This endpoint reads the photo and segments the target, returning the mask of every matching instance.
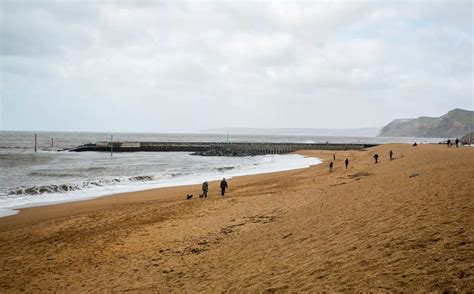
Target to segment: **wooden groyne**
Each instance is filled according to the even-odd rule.
[[[273,154],[284,154],[293,152],[299,150],[360,150],[371,147],[376,146],[375,144],[347,144],[317,143],[227,143],[205,142],[112,142],[98,142],[98,143],[79,146],[69,150],[76,152],[92,151],[101,152],[111,152],[111,148],[115,152],[196,152],[198,155],[221,156],[231,155],[236,156]]]

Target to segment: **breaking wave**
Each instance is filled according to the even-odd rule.
[[[88,181],[77,183],[60,184],[58,185],[54,184],[29,187],[21,187],[11,190],[6,193],[9,195],[38,195],[52,193],[63,193],[73,191],[77,191],[91,188],[109,186],[109,185],[130,183],[131,182],[147,182],[155,180],[155,177],[150,175],[144,175],[138,176],[124,178],[104,179]]]

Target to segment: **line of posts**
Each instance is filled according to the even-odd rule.
[[[34,139],[34,149],[35,153],[37,153],[38,137],[38,136],[35,132]],[[51,138],[51,148],[54,148],[54,138]]]

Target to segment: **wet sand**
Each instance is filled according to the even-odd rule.
[[[7,292],[86,292],[123,291],[164,292],[214,292],[373,291],[473,291],[474,257],[473,237],[474,211],[474,148],[447,148],[443,145],[420,145],[416,147],[392,143],[362,151],[337,152],[334,172],[330,174],[326,168],[334,152],[306,151],[298,153],[322,158],[325,163],[306,169],[236,178],[229,181],[230,189],[225,197],[218,197],[218,182],[210,183],[210,197],[204,200],[197,198],[200,186],[188,186],[158,189],[112,196],[79,202],[24,209],[17,215],[0,218],[0,292]],[[349,169],[344,170],[343,161],[347,155],[350,161]],[[380,163],[374,165],[372,155],[378,152]],[[395,160],[388,160],[388,150],[394,150]],[[192,201],[184,200],[187,193],[195,194]]]

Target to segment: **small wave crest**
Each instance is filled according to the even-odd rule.
[[[69,177],[74,176],[74,174],[62,173],[53,173],[46,171],[34,171],[29,173],[30,176],[35,176],[50,177],[54,178]]]
[[[141,176],[131,177],[127,179],[130,181],[150,181],[154,180],[154,177],[152,176],[148,176],[149,175],[145,176]]]
[[[0,149],[20,149],[31,150],[31,147],[16,146],[0,145]]]
[[[222,172],[223,172],[235,169],[235,167],[233,166],[227,166],[225,167],[220,167],[216,168],[217,171]]]
[[[21,187],[10,190],[6,193],[9,195],[37,195],[53,193],[66,193],[66,192],[82,190],[90,188],[101,187],[107,186],[115,184],[120,184],[130,182],[144,182],[151,181],[155,179],[155,177],[150,175],[140,175],[142,176],[137,176],[125,178],[103,179],[69,184],[62,184],[56,185],[56,184],[36,186],[30,187]]]
[[[85,170],[86,172],[95,171],[99,171],[106,170],[106,168],[104,167],[90,167]]]

